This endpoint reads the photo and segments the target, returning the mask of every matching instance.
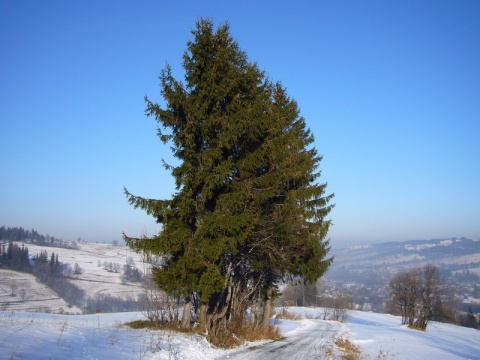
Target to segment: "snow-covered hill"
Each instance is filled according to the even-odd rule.
[[[333,339],[316,349],[314,358],[341,359],[340,352],[334,345],[333,338],[349,338],[351,342],[360,347],[362,359],[480,359],[480,333],[476,330],[432,322],[424,333],[400,325],[400,318],[389,315],[351,311],[347,323],[333,323],[329,321],[314,319],[322,316],[322,310],[313,308],[289,308],[290,312],[301,313],[312,318],[298,321],[282,320],[278,323],[285,340],[272,351],[265,342],[249,344],[239,349],[229,350],[215,349],[199,335],[178,334],[164,331],[134,330],[123,325],[125,322],[144,317],[141,313],[124,313],[89,315],[62,315],[6,311],[0,312],[0,357],[7,359],[171,359],[195,360],[200,359],[235,359],[239,353],[254,354],[254,358],[283,360],[312,358],[312,354],[307,352],[308,347],[298,339],[312,338],[312,332],[319,338]]]
[[[68,281],[84,291],[85,297],[93,298],[101,294],[121,299],[137,299],[144,291],[141,282],[133,282],[125,281],[122,277],[122,266],[128,263],[144,272],[144,265],[140,255],[125,246],[115,246],[108,244],[80,243],[77,249],[40,246],[26,243],[30,256],[38,255],[42,251],[47,251],[49,258],[52,252],[58,255],[59,262],[70,265],[73,270],[77,266],[79,273],[72,275]],[[0,310],[20,310],[75,314],[83,312],[79,308],[67,303],[44,284],[38,282],[32,274],[15,272],[10,270],[0,269]],[[111,264],[110,270],[105,266]]]
[[[68,264],[74,269],[76,263],[83,272],[75,275],[72,281],[90,296],[100,293],[107,293],[112,296],[125,297],[135,296],[142,292],[140,284],[126,283],[122,281],[121,272],[121,267],[129,261],[137,268],[143,269],[143,266],[140,255],[134,252],[126,246],[114,246],[109,244],[81,243],[78,249],[72,249],[38,246],[30,244],[26,244],[29,250],[29,255],[37,255],[43,250],[49,253],[53,252],[58,255],[60,262]],[[105,263],[114,265],[118,264],[118,271],[107,270],[104,265]]]

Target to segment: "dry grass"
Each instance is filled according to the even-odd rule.
[[[278,340],[282,338],[282,337],[279,332],[279,328],[277,326],[273,325],[269,325],[269,328],[265,331],[261,330],[260,328],[256,328],[247,332],[245,338],[246,341],[273,340]]]
[[[359,348],[352,343],[352,342],[347,339],[341,338],[335,340],[335,344],[341,349],[342,353],[342,359],[347,360],[360,360],[360,356],[361,354]]]
[[[125,325],[130,327],[133,329],[142,329],[146,328],[151,329],[158,329],[160,328],[157,323],[147,320],[136,320],[134,321],[133,321],[125,323]]]
[[[275,340],[281,339],[282,337],[279,332],[279,328],[274,325],[269,325],[268,329],[265,331],[258,327],[252,328],[248,326],[245,322],[239,321],[233,321],[225,328],[221,327],[217,330],[216,335],[210,334],[205,337],[213,346],[226,349],[240,346],[246,341]],[[170,331],[185,333],[195,333],[195,330],[190,331],[181,329],[176,323],[170,323],[164,324],[148,320],[138,320],[130,322],[124,324],[134,329],[148,329]]]
[[[297,315],[290,312],[285,308],[281,308],[283,309],[281,311],[276,313],[276,319],[294,320],[295,321],[301,320],[304,318],[300,315]]]
[[[184,333],[191,333],[191,331],[182,329],[175,323],[170,323],[162,324],[162,323],[149,320],[137,320],[125,323],[125,325],[130,327],[133,329],[144,329],[163,330]]]
[[[236,334],[232,332],[227,329],[220,329],[216,336],[212,335],[207,335],[207,340],[213,345],[220,348],[227,349],[236,347],[240,346],[243,342]]]
[[[246,341],[255,342],[253,341],[268,340],[277,340],[282,338],[279,332],[279,328],[274,325],[269,325],[268,329],[265,331],[258,327],[253,328],[248,326],[245,322],[239,321],[232,321],[227,327],[226,329],[222,328],[218,331],[216,336],[208,336],[207,339],[214,345],[221,348],[232,348],[240,346]]]

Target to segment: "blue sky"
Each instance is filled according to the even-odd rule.
[[[167,199],[174,191],[173,180],[161,165],[161,159],[171,160],[170,150],[157,139],[155,120],[144,117],[144,94],[161,103],[158,75],[168,62],[178,79],[183,79],[182,56],[198,17],[210,17],[217,25],[228,21],[241,48],[275,81],[280,80],[297,103],[316,139],[315,146],[323,156],[321,179],[335,195],[330,238],[335,247],[349,244],[465,236],[480,239],[480,2],[476,1],[257,1],[12,1],[0,0],[0,217],[0,225],[25,227],[68,240],[106,241],[120,240],[123,231],[132,236],[157,233],[160,228],[152,218],[129,206],[123,194],[123,186],[141,196]]]

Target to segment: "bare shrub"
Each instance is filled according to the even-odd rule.
[[[173,322],[178,323],[179,319],[180,306],[179,305],[179,299],[175,299],[169,296],[163,291],[159,289],[154,280],[151,271],[151,264],[144,258],[142,260],[144,268],[144,277],[143,285],[145,306],[144,307],[145,316],[151,321],[157,324],[165,324]]]
[[[335,296],[333,304],[332,313],[332,318],[333,320],[338,321],[345,322],[347,318],[348,312],[349,309],[350,311],[353,307],[353,301],[351,297],[347,295],[340,293]]]
[[[322,319],[325,320],[329,319],[330,318],[332,313],[332,309],[329,307],[323,307],[322,315],[323,315]]]
[[[320,305],[323,309],[322,314],[322,319],[325,320],[332,319],[330,320],[345,322],[348,315],[348,311],[354,309],[354,304],[353,299],[349,296],[339,292],[337,292],[334,296],[322,297],[320,300]]]

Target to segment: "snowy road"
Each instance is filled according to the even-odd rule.
[[[218,358],[220,360],[251,359],[274,360],[309,359],[323,359],[333,350],[334,344],[334,337],[340,329],[340,323],[311,319],[302,321],[302,326],[285,334],[285,339],[240,349],[232,350],[223,356]]]

